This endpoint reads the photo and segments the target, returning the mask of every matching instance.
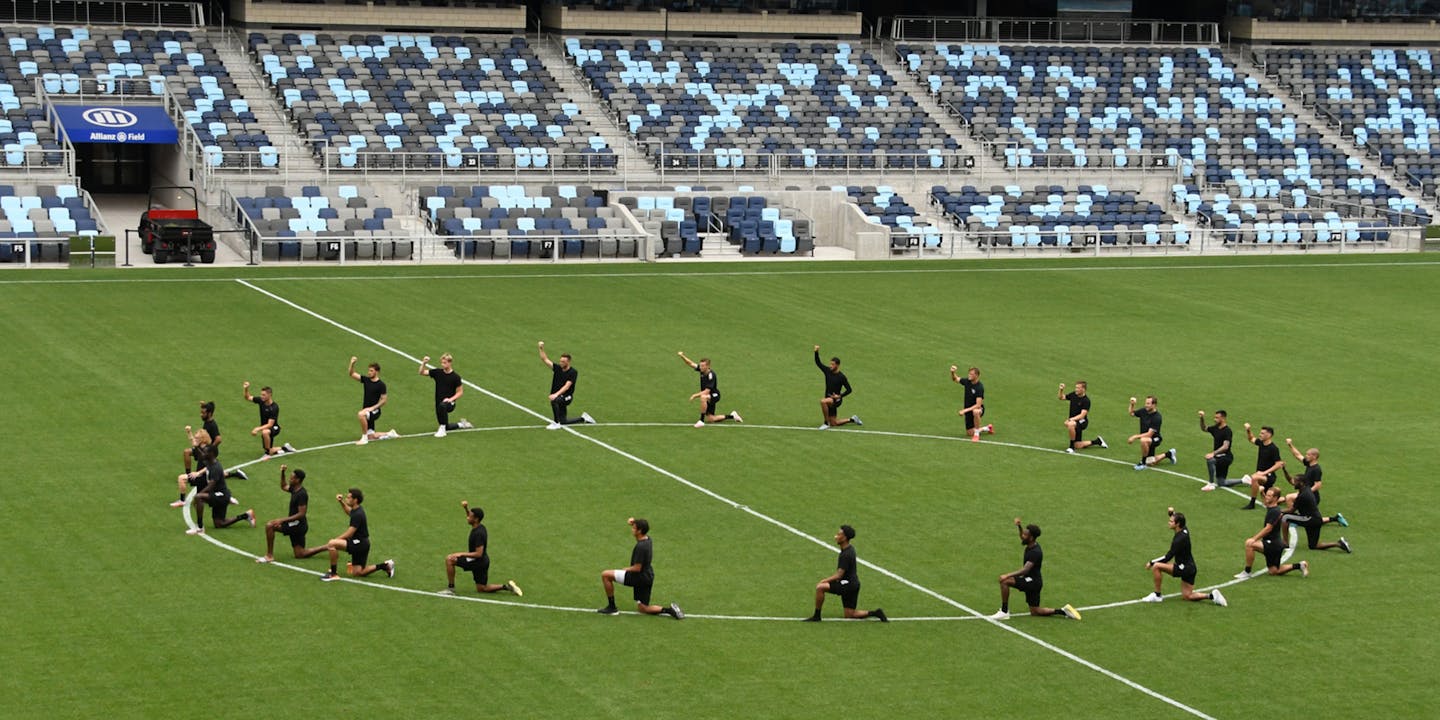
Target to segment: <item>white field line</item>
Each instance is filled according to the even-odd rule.
[[[889,578],[986,622],[999,629],[1021,638],[1193,716],[1213,720],[1211,716],[1203,712],[1006,623],[992,620],[973,608],[870,562],[860,560],[861,564]],[[576,431],[574,426],[567,425],[563,429],[575,436],[621,456],[731,507],[751,515],[812,543],[834,550],[828,542],[810,535],[779,520],[729,499],[641,458],[595,438]],[[381,348],[418,363],[418,358],[341,323],[243,280],[237,280],[240,284],[345,332],[365,340]],[[466,385],[509,406],[548,422],[543,415],[465,380]],[[413,594],[425,592],[405,589]]]
[[[483,279],[487,281],[553,279],[591,279],[722,277],[759,277],[821,275],[901,275],[934,274],[1045,273],[1191,271],[1274,269],[1409,267],[1440,266],[1440,261],[1319,262],[1311,263],[1256,263],[1252,262],[1167,265],[1155,262],[1121,266],[1033,267],[969,267],[825,268],[801,268],[761,270],[706,271],[699,264],[694,271],[637,272],[633,271],[601,272],[534,272],[495,274],[375,275],[367,274],[315,275],[255,276],[247,278],[229,277],[198,277],[66,278],[62,279],[32,278],[0,279],[0,285],[48,285],[138,283],[191,283],[232,282],[250,280],[258,282],[287,281],[414,281]]]

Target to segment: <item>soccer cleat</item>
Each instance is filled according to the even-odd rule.
[[[1250,577],[1250,573],[1243,570],[1233,575],[1233,578],[1241,580],[1247,579]]]
[[[827,423],[818,427],[819,430],[825,430],[829,429],[830,425]]]
[[[294,453],[299,451],[290,444],[286,443],[282,445],[282,450],[287,453]]]
[[[585,423],[590,424],[596,424],[596,420],[586,412],[582,412],[581,418]]]
[[[440,426],[435,433],[433,437],[442,438],[446,437],[447,431],[444,426]]]
[[[856,415],[852,415],[849,420],[854,424],[858,426],[863,426],[863,421]]]
[[[706,424],[702,421],[697,421],[694,425],[695,428],[703,428]]]
[[[1228,607],[1228,602],[1221,591],[1216,589],[1211,592],[1211,598],[1214,603],[1222,607]]]
[[[1005,611],[1001,610],[994,613],[989,616],[988,615],[989,619],[996,620],[1007,620],[1011,617],[1009,613]]]
[[[1352,553],[1351,547],[1347,540],[1342,536],[1338,541],[1339,546],[1344,552],[1348,554]]]
[[[238,499],[232,496],[230,496],[229,501],[229,503],[234,505],[238,505],[239,503]]]
[[[1140,471],[1145,470],[1148,466],[1144,463],[1140,463],[1133,466],[1133,470]]]
[[[813,615],[802,619],[802,622],[821,622],[821,617]]]
[[[888,623],[889,621],[888,617],[883,609],[884,608],[877,608],[869,613],[871,615],[878,618],[881,622]]]
[[[1310,572],[1309,565],[1308,561],[1300,561],[1299,566],[1303,578],[1308,578]]]
[[[1074,454],[1075,452],[1074,448],[1072,447],[1069,447],[1065,448],[1064,452],[1068,454]]]
[[[611,605],[611,606],[602,607],[595,612],[605,615],[613,615],[618,614],[618,610],[615,606]]]
[[[466,419],[462,417],[457,424],[459,429],[472,429],[473,425]]]
[[[271,456],[269,453],[264,453],[259,459],[258,457],[258,461],[267,461],[269,460]]]
[[[1099,447],[1107,450],[1108,446],[1102,437],[1097,436],[1094,442],[1099,445]]]
[[[182,507],[186,504],[184,500],[178,500],[172,501],[169,505],[169,507],[174,508],[178,508]]]
[[[391,428],[384,436],[384,439],[396,439],[400,437],[399,433],[395,429]]]
[[[547,430],[557,430],[562,428],[564,426],[560,423],[556,422],[550,422],[546,427]]]
[[[1347,519],[1340,513],[1336,513],[1333,517],[1333,521],[1337,523],[1342,527],[1348,527],[1349,523]]]
[[[743,424],[744,421],[738,411],[732,411],[730,414],[730,418],[734,420],[737,423]]]
[[[363,436],[362,436],[354,443],[358,446],[362,446],[368,444],[369,440],[368,434]]]
[[[978,443],[980,440],[978,431],[970,433],[970,441]]]
[[[258,564],[268,564],[273,563],[273,558],[266,556],[262,556],[258,558],[254,561]]]
[[[451,588],[446,588],[436,592],[437,595],[446,596],[454,596],[456,595],[455,591]]]
[[[682,620],[686,617],[683,611],[677,603],[672,602],[669,607],[672,615],[676,620]]]
[[[393,578],[395,574],[395,561],[392,559],[387,559],[382,566],[388,577]]]
[[[319,579],[323,582],[332,582],[340,579],[340,575],[337,573],[332,571],[328,571],[321,575]]]
[[[243,470],[238,468],[233,470],[233,475],[241,480],[248,480],[249,478],[247,474]]]
[[[249,524],[253,529],[256,525],[256,517],[254,509],[247,509],[247,516]]]
[[[1075,609],[1072,605],[1066,604],[1060,611],[1068,618],[1074,620],[1081,620],[1081,615],[1079,611]]]
[[[1140,599],[1140,602],[1151,603],[1163,603],[1163,596],[1153,593],[1151,593]]]
[[[991,434],[995,434],[994,424],[987,424],[983,429],[984,432]]]
[[[203,527],[196,527],[185,530],[187,535],[203,535],[205,531]]]
[[[1214,483],[1208,483],[1201,488],[1201,492],[1210,492],[1216,489],[1217,485]]]
[[[1171,464],[1177,464],[1177,453],[1175,448],[1172,448],[1167,451],[1166,455],[1169,460]]]
[[[513,580],[509,580],[505,583],[505,587],[512,593],[518,597],[522,597],[524,593],[520,587]]]

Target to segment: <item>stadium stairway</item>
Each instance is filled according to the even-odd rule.
[[[1285,110],[1294,115],[1298,121],[1308,124],[1328,142],[1333,143],[1339,148],[1355,149],[1354,140],[1339,133],[1322,117],[1315,113],[1311,107],[1304,105],[1302,98],[1296,97],[1279,86],[1272,77],[1267,76],[1264,69],[1257,65],[1249,52],[1227,54],[1226,58],[1236,63],[1238,69],[1256,79],[1264,91],[1275,97],[1285,98]],[[1396,173],[1393,168],[1384,168],[1376,159],[1356,148],[1349,156],[1359,161],[1364,171],[1378,179],[1384,180],[1410,197],[1414,198],[1434,217],[1440,218],[1440,207],[1428,199],[1420,197],[1418,191],[1408,186],[1407,180]]]
[[[277,98],[260,76],[256,65],[249,56],[237,30],[211,31],[206,36],[229,71],[237,89],[249,104],[260,126],[280,153],[282,171],[287,163],[296,163],[299,167],[289,167],[291,171],[319,170],[318,161],[295,131]]]
[[[574,62],[565,56],[561,36],[549,34],[533,38],[530,47],[545,65],[567,98],[578,106],[582,116],[589,120],[595,133],[603,137],[610,147],[623,157],[635,158],[644,157],[628,132],[621,130],[617,124],[617,120],[596,98],[588,84],[577,74]],[[652,182],[661,179],[648,162],[628,163],[625,173],[632,182]]]
[[[973,143],[968,134],[956,119],[950,116],[930,93],[928,88],[919,84],[916,75],[910,72],[906,66],[897,60],[894,41],[886,41],[882,47],[873,51],[876,58],[880,61],[886,72],[895,79],[896,87],[911,96],[919,107],[933,119],[940,127],[960,144],[962,151],[974,154],[978,163],[990,162]]]

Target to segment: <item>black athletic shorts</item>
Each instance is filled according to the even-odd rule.
[[[483,585],[488,584],[488,573],[490,565],[488,554],[479,558],[471,557],[463,557],[458,559],[456,563],[456,567],[472,573],[476,585]]]
[[[838,412],[839,407],[843,404],[843,397],[834,397],[833,402],[828,409],[828,413],[830,417],[836,417]]]
[[[1273,568],[1281,565],[1284,549],[1282,543],[1278,541],[1271,541],[1267,540],[1262,543],[1263,547],[1263,552],[1267,567]]]
[[[847,609],[856,609],[858,605],[858,597],[860,590],[860,584],[857,582],[847,582],[842,580],[828,583],[829,587],[827,593],[836,595],[840,597],[842,602],[842,606]]]
[[[645,578],[638,572],[626,572],[624,578],[623,584],[632,588],[634,601],[640,604],[650,605],[653,580]]]
[[[1197,569],[1193,564],[1188,566],[1183,566],[1176,564],[1171,574],[1183,582],[1193,586],[1197,575]]]
[[[1215,464],[1216,476],[1217,480],[1228,480],[1228,471],[1234,459],[1230,453],[1225,452],[1223,453],[1216,453],[1212,459]]]
[[[558,395],[554,400],[551,401],[552,406],[559,406],[568,407],[573,401],[573,394]]]
[[[1276,477],[1274,473],[1267,473],[1261,485],[1261,489],[1262,491],[1275,485]]]
[[[226,519],[228,512],[230,495],[227,493],[220,493],[216,494],[212,494],[206,502],[210,509],[213,522],[218,522]]]
[[[969,430],[973,430],[975,426],[975,416],[971,413],[965,413],[966,429]],[[980,411],[980,415],[982,419],[985,414],[985,406],[981,404]]]
[[[712,391],[709,396],[709,399],[705,408],[705,413],[708,415],[713,415],[717,414],[717,408],[720,397],[720,393],[716,391]]]
[[[1041,591],[1043,587],[1043,581],[1027,576],[1023,576],[1015,578],[1015,588],[1020,591],[1024,592],[1028,607],[1039,607],[1041,602]]]
[[[303,521],[294,521],[291,523],[283,523],[279,529],[280,534],[287,536],[290,540],[292,547],[304,547],[307,533],[308,533],[308,523]]]
[[[269,429],[270,436],[272,440],[277,437],[281,431],[281,427],[277,424]]]
[[[1075,427],[1075,437],[1073,442],[1078,443],[1084,440],[1083,433],[1088,427],[1088,417],[1077,421]]]
[[[370,430],[374,430],[376,421],[380,418],[383,411],[379,408],[367,413],[366,419],[367,429]]]
[[[358,568],[362,568],[368,564],[368,556],[370,549],[370,542],[368,538],[362,540],[358,540],[351,538],[347,544],[346,551],[350,556],[350,564]]]
[[[1151,444],[1150,449],[1150,456],[1159,456],[1167,454],[1167,450],[1162,447],[1163,441],[1163,436],[1155,435],[1150,440]]]

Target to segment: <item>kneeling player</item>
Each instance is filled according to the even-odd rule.
[[[652,542],[648,535],[648,521],[643,518],[627,518],[627,523],[636,542],[632,550],[630,565],[622,569],[606,570],[602,572],[602,584],[607,597],[607,605],[596,612],[610,616],[619,612],[614,599],[615,587],[617,583],[631,588],[637,611],[643,614],[654,615],[665,614],[682,621],[685,616],[678,604],[672,602],[668,607],[650,604],[654,577],[652,564],[653,556]]]
[[[187,534],[204,534],[203,507],[208,505],[211,512],[212,524],[217,528],[226,528],[243,519],[248,521],[251,527],[255,527],[255,515],[253,509],[249,509],[241,515],[234,518],[226,518],[232,499],[226,480],[225,471],[215,454],[213,447],[201,444],[197,449],[196,458],[205,465],[202,469],[184,476],[191,482],[203,479],[205,483],[194,499],[196,510],[195,521],[197,527],[187,530]]]
[[[816,584],[814,613],[809,617],[805,618],[805,622],[819,622],[826,594],[834,594],[840,597],[845,619],[864,619],[872,616],[883,622],[888,622],[888,618],[882,607],[867,611],[858,609],[858,598],[860,587],[857,571],[857,553],[851,542],[855,536],[855,530],[849,524],[838,527],[834,540],[840,548],[836,571]]]
[[[340,579],[337,571],[338,553],[343,550],[348,553],[347,572],[351,577],[364,577],[378,571],[384,571],[388,577],[394,577],[395,563],[392,559],[378,565],[367,565],[370,548],[370,538],[365,510],[361,505],[365,496],[359,488],[350,488],[345,495],[336,494],[336,500],[349,518],[349,526],[341,535],[329,541],[326,546],[330,561],[330,570],[321,576],[322,581],[328,582]]]
[[[439,593],[446,595],[454,595],[454,583],[456,567],[472,573],[477,592],[490,593],[505,591],[513,593],[517,596],[522,596],[523,592],[512,579],[503,584],[488,584],[488,575],[490,564],[490,557],[488,553],[488,532],[483,524],[484,512],[481,508],[470,508],[467,501],[461,500],[461,507],[466,511],[466,521],[471,527],[468,539],[468,551],[463,553],[450,553],[446,558],[447,589]]]
[[[263,564],[273,562],[275,536],[277,532],[289,538],[295,559],[303,559],[326,551],[326,545],[307,549],[305,541],[308,530],[308,492],[302,485],[307,475],[302,469],[296,469],[287,477],[287,466],[282,464],[280,468],[280,488],[290,495],[289,514],[285,517],[271,520],[266,523],[266,554],[256,561]]]
[[[1194,591],[1194,584],[1197,574],[1197,567],[1193,556],[1190,539],[1184,514],[1175,512],[1172,508],[1168,508],[1169,526],[1174,534],[1169,550],[1164,556],[1147,562],[1145,567],[1152,572],[1154,583],[1154,592],[1142,598],[1142,602],[1159,603],[1163,601],[1161,590],[1162,577],[1167,574],[1180,579],[1182,586],[1181,598],[1190,601],[1210,600],[1223,607],[1229,605],[1222,593],[1217,589],[1209,593],[1198,593]]]
[[[1245,565],[1243,571],[1234,575],[1239,580],[1250,576],[1256,551],[1261,551],[1265,559],[1268,573],[1272,575],[1282,575],[1297,569],[1301,571],[1303,577],[1309,577],[1309,562],[1290,563],[1282,564],[1282,558],[1286,543],[1281,530],[1280,491],[1274,487],[1265,489],[1262,500],[1266,511],[1264,525],[1261,530],[1245,541]]]
[[[1022,567],[1016,571],[999,576],[1001,595],[1001,609],[990,618],[998,620],[1009,618],[1009,598],[1011,587],[1024,592],[1030,615],[1040,617],[1047,616],[1080,620],[1080,613],[1071,605],[1067,604],[1060,610],[1041,606],[1043,552],[1037,541],[1042,529],[1036,524],[1022,525],[1021,518],[1016,518],[1014,522],[1019,532],[1020,542],[1025,548]]]

